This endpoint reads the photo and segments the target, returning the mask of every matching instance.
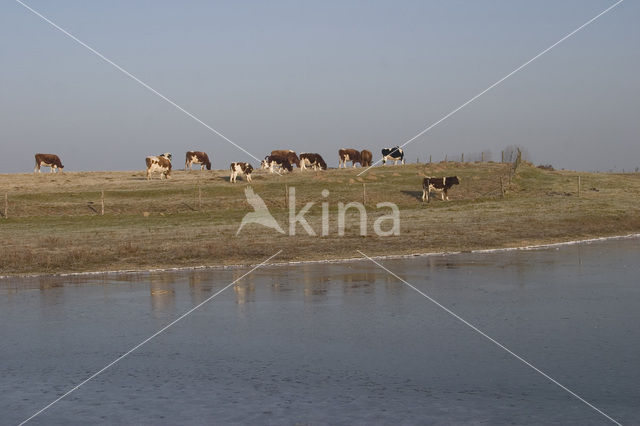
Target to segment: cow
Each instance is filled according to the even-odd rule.
[[[301,153],[299,157],[300,161],[300,169],[303,170],[310,166],[314,170],[327,170],[327,164],[319,154],[315,153]]]
[[[165,153],[158,156],[150,156],[146,157],[147,175],[147,180],[150,180],[152,172],[158,171],[161,173],[160,178],[162,181],[162,178],[170,179],[172,154],[170,153]]]
[[[286,157],[275,155],[267,155],[261,163],[261,169],[269,169],[271,173],[274,173],[274,168],[276,165],[277,167],[292,173],[293,167],[288,158]]]
[[[429,202],[430,200],[429,194],[431,191],[440,192],[442,197],[442,201],[449,200],[447,193],[452,186],[460,183],[460,178],[456,176],[451,176],[449,177],[425,177],[423,180],[423,190],[422,201],[426,201]]]
[[[233,162],[230,166],[231,173],[230,178],[230,183],[235,183],[238,175],[245,174],[247,183],[252,181],[251,176],[252,171],[253,173],[253,168],[251,164],[244,162]]]
[[[355,167],[357,163],[361,163],[361,152],[354,149],[347,148],[347,149],[343,148],[339,150],[339,168],[343,166],[345,168],[347,167],[346,163],[350,161],[352,162],[353,167]]]
[[[188,151],[186,154],[185,171],[189,170],[190,172],[192,164],[200,164],[203,171],[206,166],[206,170],[211,170],[211,163],[208,156],[205,152],[197,151]]]
[[[291,150],[273,150],[270,155],[273,155],[287,158],[290,161],[288,162],[292,165],[296,165],[299,169],[301,167],[299,158],[295,152]]]
[[[371,151],[365,149],[361,151],[360,155],[361,159],[361,163],[362,167],[368,167],[372,165],[372,155]]]
[[[50,172],[53,173],[58,171],[62,172],[64,167],[61,162],[60,158],[54,154],[49,154],[35,153],[35,164],[34,173],[39,173],[41,172],[40,168],[44,166],[45,167],[50,167]]]
[[[382,160],[383,166],[388,161],[393,161],[395,166],[399,160],[403,164],[405,164],[404,155],[403,150],[398,146],[397,146],[393,148],[383,148],[381,152],[382,152]]]

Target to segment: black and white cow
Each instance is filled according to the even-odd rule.
[[[441,193],[442,200],[449,200],[447,193],[452,186],[460,183],[460,179],[456,176],[452,176],[448,177],[425,177],[423,180],[423,190],[422,201],[431,201],[429,196],[431,191],[437,192]]]
[[[315,153],[302,153],[299,155],[300,163],[300,169],[304,170],[309,167],[315,170],[327,170],[327,164],[319,154]]]
[[[269,169],[271,173],[275,172],[274,168],[282,169],[292,173],[293,168],[291,163],[287,157],[276,155],[267,155],[261,163],[261,169]]]
[[[404,155],[403,150],[398,146],[397,146],[393,148],[383,148],[381,152],[382,152],[382,160],[383,166],[388,161],[393,161],[395,166],[399,160],[403,164],[405,164]]]
[[[253,167],[249,163],[243,162],[233,162],[230,166],[230,172],[231,170],[230,179],[230,183],[235,183],[238,175],[245,174],[247,182],[252,182],[251,175],[253,171]]]

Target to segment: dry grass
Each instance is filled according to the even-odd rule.
[[[284,186],[295,187],[298,209],[307,202],[316,202],[307,217],[315,231],[320,231],[322,201],[329,202],[331,211],[331,234],[326,237],[310,237],[298,226],[298,236],[285,236],[258,225],[250,225],[236,238],[235,233],[244,214],[252,210],[244,198],[245,181],[229,185],[227,171],[195,172],[175,171],[173,180],[146,182],[143,172],[82,172],[53,175],[14,174],[0,176],[0,212],[4,211],[4,193],[9,195],[9,218],[0,220],[0,233],[3,243],[0,258],[0,275],[227,264],[256,263],[283,248],[280,260],[328,259],[357,256],[356,249],[374,255],[498,248],[640,232],[640,174],[597,174],[581,173],[582,193],[577,197],[577,172],[548,171],[524,165],[513,179],[504,198],[500,197],[500,176],[508,176],[509,165],[492,163],[447,163],[376,167],[360,178],[354,170],[331,170],[324,172],[298,172],[283,176],[255,173],[252,188],[263,198],[278,221],[284,225],[288,217]],[[337,236],[337,202],[362,201],[362,183],[366,183],[368,219],[368,236],[359,236],[359,223],[352,217],[344,237]],[[462,177],[461,185],[454,187],[447,203],[435,200],[427,204],[421,202],[421,175],[455,175]],[[397,237],[376,237],[371,226],[375,218],[389,212],[376,210],[376,204],[384,201],[396,202],[401,212],[401,235]],[[100,217],[100,192],[105,191],[105,215]],[[321,195],[324,188],[331,194],[325,200]],[[199,187],[202,203],[198,201]]]

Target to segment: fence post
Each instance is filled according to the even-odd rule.
[[[101,215],[104,215],[104,190],[101,190]]]
[[[447,162],[448,161],[447,154],[445,154],[445,158],[444,161]]]
[[[288,206],[288,200],[289,202],[288,194],[289,190],[288,192],[288,184],[285,184],[285,206]]]
[[[8,217],[8,193],[5,193],[5,197],[4,214],[4,218],[7,219]]]
[[[505,193],[504,184],[504,180],[502,176],[500,176],[500,182],[501,192],[501,196],[504,197]]]
[[[461,163],[464,163],[464,153],[462,153],[461,156]]]
[[[504,151],[505,150],[501,151],[501,163],[504,163]]]
[[[577,177],[578,193],[578,197],[580,197],[581,193],[581,177],[579,176]]]
[[[363,205],[366,205],[366,183],[363,182],[362,186],[363,188]]]
[[[429,155],[429,164],[433,163],[432,162],[432,157],[433,156]]]

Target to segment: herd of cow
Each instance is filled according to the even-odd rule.
[[[298,156],[293,150],[274,150],[261,161],[261,169],[268,170],[272,173],[291,172],[294,165],[300,169],[327,170],[327,165],[321,155],[316,153],[302,153]],[[459,184],[460,180],[456,175],[451,177],[427,177],[423,179],[423,190],[422,201],[429,201],[429,193],[433,191],[441,193],[442,200],[448,200],[447,192],[454,185]],[[160,179],[169,179],[172,167],[172,153],[165,153],[160,155],[146,157],[146,177],[149,181],[153,172],[160,172]],[[347,168],[347,163],[351,162],[354,168],[358,163],[363,167],[370,167],[372,163],[372,152],[366,149],[361,151],[343,148],[338,150],[339,158],[339,167]],[[45,154],[37,153],[35,157],[36,165],[33,173],[40,172],[40,167],[50,167],[52,172],[65,168],[56,154]],[[211,162],[206,152],[196,151],[186,152],[185,171],[190,171],[193,164],[200,165],[201,169],[211,170]],[[251,182],[251,175],[254,169],[251,164],[244,162],[233,162],[230,166],[230,182],[235,183],[239,175],[244,175],[247,182]],[[405,164],[403,149],[396,147],[382,149],[382,162],[384,165],[388,161]]]

